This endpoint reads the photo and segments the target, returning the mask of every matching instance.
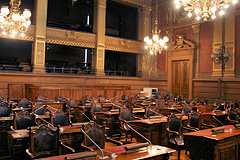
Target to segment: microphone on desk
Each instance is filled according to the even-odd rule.
[[[137,131],[128,124],[125,125],[127,126],[132,130],[143,138],[149,143],[150,147],[151,150],[152,148],[152,144],[150,140],[149,140],[144,136]]]
[[[103,151],[100,147],[101,146],[97,145],[95,141],[82,129],[81,130],[86,137],[101,151],[101,155],[103,156],[99,157],[99,159],[105,159],[114,157],[118,156],[115,154],[111,154],[107,156],[104,156],[104,152]]]
[[[53,125],[44,119],[40,117],[37,117],[40,115],[36,114],[37,111],[47,106],[45,105],[44,105],[40,107],[34,111],[33,111],[29,114],[32,114],[40,119],[49,125],[52,125],[50,126],[55,127]]]
[[[34,111],[32,112],[36,112],[35,113],[39,110],[47,106],[45,105],[44,105],[40,107]]]
[[[163,115],[151,109],[149,109],[150,111],[156,114],[161,117],[163,116]]]
[[[225,125],[213,115],[213,118],[219,123],[223,126]]]
[[[113,103],[111,103],[113,106],[118,108],[121,109],[122,107]]]
[[[56,111],[57,111],[59,110],[55,108],[50,106],[51,105],[45,105],[48,107]]]
[[[217,106],[216,108],[211,111],[213,112],[219,108],[221,106]]]
[[[173,109],[177,111],[180,113],[181,113],[183,112],[175,108]]]
[[[40,119],[49,125],[51,125],[54,129],[54,125],[50,123],[44,119],[40,117],[38,117]],[[30,113],[34,115],[37,117],[38,116],[38,115],[33,112]],[[38,124],[38,126],[39,126],[39,125]]]
[[[80,111],[90,122],[91,120],[83,111]]]

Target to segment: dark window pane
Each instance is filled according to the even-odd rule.
[[[47,26],[61,28],[81,31],[92,32],[93,21],[94,1],[92,0],[76,0],[76,2],[69,0],[48,0],[48,9]],[[88,16],[89,18],[89,23],[87,23],[88,21]]]
[[[87,68],[90,70],[91,64],[92,49],[87,49],[87,56],[86,58],[85,51],[86,48],[85,48],[70,46],[61,45],[51,44],[46,44],[46,67],[52,68],[53,66],[57,68],[59,68],[63,67],[67,69],[74,68],[76,69],[76,74],[78,73],[77,69],[79,69],[83,70]],[[52,72],[52,69],[50,70],[47,69],[47,72]]]
[[[105,73],[108,75],[127,76],[136,76],[136,62],[137,54],[120,52],[106,50],[105,55]]]
[[[138,28],[138,11],[136,7],[129,6],[116,2],[109,0],[107,2],[106,22],[106,35],[124,38],[136,40],[139,38],[137,38]]]
[[[31,62],[32,42],[26,41],[15,40],[5,39],[0,39],[0,51],[1,49],[0,56],[0,69],[2,70],[21,71],[31,71],[31,70],[30,66]]]

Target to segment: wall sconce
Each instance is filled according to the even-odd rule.
[[[225,47],[226,46],[222,46],[221,49],[218,49],[214,51],[211,55],[211,57],[213,60],[215,64],[221,64],[222,78],[224,73],[225,68],[225,64],[226,64],[229,58],[229,53],[226,52]]]

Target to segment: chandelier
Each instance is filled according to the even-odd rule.
[[[154,54],[157,55],[155,54],[160,53],[161,55],[162,50],[167,48],[167,42],[169,41],[168,37],[164,36],[163,38],[159,38],[158,33],[155,31],[153,36],[151,40],[148,35],[144,38],[145,44],[146,42],[145,49],[148,49],[150,54]]]
[[[4,6],[1,8],[0,17],[0,27],[2,31],[2,35],[7,36],[9,36],[13,38],[20,35],[22,37],[26,36],[25,35],[24,33],[26,32],[31,23],[30,19],[31,15],[31,11],[27,9],[26,8],[22,14],[19,8],[21,4],[21,0],[10,0],[9,5],[10,3],[10,8],[9,10],[8,6]]]
[[[181,7],[181,5],[184,9],[184,10],[188,12],[187,16],[191,18],[194,13],[196,16],[196,20],[198,20],[198,21],[202,19],[206,22],[209,18],[214,19],[216,18],[216,14],[218,14],[221,16],[225,14],[225,9],[229,8],[230,4],[235,4],[239,1],[237,0],[174,0],[174,4],[175,3],[177,9]]]
[[[162,50],[167,48],[167,43],[169,40],[170,39],[166,36],[165,36],[162,38],[159,37],[159,36],[161,32],[160,29],[158,32],[158,17],[157,19],[158,13],[158,1],[156,1],[156,11],[155,15],[156,13],[155,22],[155,28],[153,32],[152,30],[152,35],[153,35],[151,39],[150,40],[149,36],[144,37],[144,40],[146,44],[145,47],[145,49],[148,49],[150,54],[153,55],[153,54],[157,55],[157,53],[161,54]]]

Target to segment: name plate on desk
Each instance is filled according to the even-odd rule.
[[[150,116],[149,119],[159,119],[163,117],[164,116]]]
[[[110,112],[119,112],[119,109],[111,109]]]
[[[123,148],[127,151],[136,149],[144,147],[148,147],[149,145],[149,143],[141,143],[139,144],[133,145],[131,146],[127,146]]]
[[[223,127],[214,129],[211,130],[212,134],[216,135],[215,134],[223,133],[225,129],[226,128]]]

